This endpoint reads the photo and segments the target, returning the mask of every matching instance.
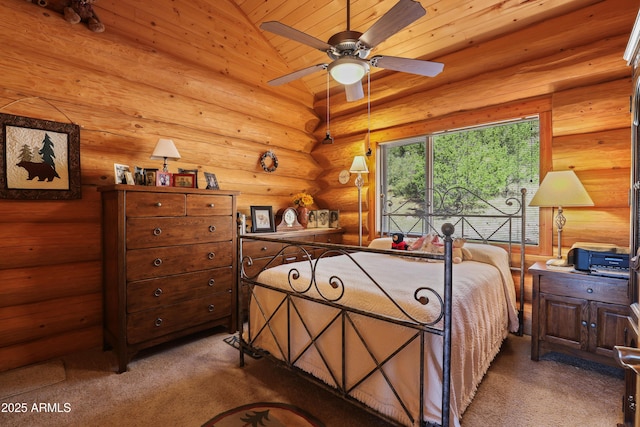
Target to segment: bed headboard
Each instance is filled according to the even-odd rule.
[[[455,237],[460,237],[472,241],[502,245],[508,251],[513,270],[519,271],[520,285],[520,322],[521,326],[524,307],[524,284],[526,233],[526,188],[520,189],[520,197],[510,196],[487,200],[467,188],[456,186],[444,190],[428,189],[428,201],[407,201],[395,206],[391,201],[385,202],[382,217],[382,235],[399,232],[407,236],[418,236],[428,234],[440,234],[443,223],[452,223],[455,227]],[[519,263],[514,262],[515,248],[519,248]]]

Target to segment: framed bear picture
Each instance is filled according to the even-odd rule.
[[[80,130],[78,124],[62,123],[0,113],[0,198],[11,199],[81,199],[80,142]]]

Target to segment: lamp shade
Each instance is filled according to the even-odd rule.
[[[536,193],[529,204],[530,206],[549,207],[568,207],[593,206],[594,204],[592,200],[577,176],[571,169],[567,171],[552,171],[548,172],[539,187]]]
[[[364,77],[368,69],[368,64],[364,61],[359,59],[348,57],[342,57],[332,62],[328,67],[328,70],[334,80],[341,84],[350,85],[359,81]]]
[[[365,157],[363,156],[355,156],[351,166],[350,169],[350,173],[367,173],[369,172],[366,164]]]
[[[153,152],[150,159],[155,160],[159,160],[168,159],[177,160],[181,158],[179,153],[175,146],[174,142],[170,139],[159,139]]]

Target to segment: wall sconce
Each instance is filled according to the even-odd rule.
[[[150,159],[155,160],[164,160],[163,168],[163,172],[168,172],[167,159],[176,160],[181,158],[179,153],[175,146],[174,142],[170,139],[159,139],[153,152]]]
[[[593,206],[594,204],[592,200],[577,176],[571,169],[567,171],[552,171],[548,172],[528,206],[551,207],[557,207],[557,215],[555,221],[557,227],[558,241],[557,257],[547,261],[547,266],[564,267],[568,266],[565,259],[563,261],[561,250],[562,245],[561,240],[563,227],[567,221],[563,214],[563,207],[578,207]]]
[[[359,213],[358,217],[359,225],[359,245],[362,246],[362,207],[361,192],[364,182],[362,175],[364,173],[369,173],[364,156],[355,156],[350,169],[350,173],[358,173],[357,177],[355,181],[355,184],[358,189],[358,205]]]

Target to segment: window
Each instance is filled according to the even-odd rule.
[[[425,225],[416,218],[424,211],[432,213],[447,190],[460,187],[469,191],[458,192],[458,200],[463,200],[465,214],[471,211],[478,215],[495,215],[499,213],[490,207],[505,208],[507,199],[514,198],[519,201],[521,188],[527,188],[527,200],[531,199],[539,184],[540,123],[538,117],[522,119],[444,132],[380,144],[379,190],[378,229],[384,233],[400,231],[422,234],[430,231],[424,229]],[[464,228],[464,238],[503,241],[509,239],[508,230],[504,230],[494,235],[488,230],[496,230],[498,223],[492,223],[488,218],[479,218],[474,226]],[[538,244],[538,209],[525,206],[527,221],[527,243]],[[489,208],[473,203],[478,197],[490,204]],[[440,205],[448,208],[445,199]],[[395,213],[392,217],[382,213]],[[485,229],[490,235],[484,234]]]

